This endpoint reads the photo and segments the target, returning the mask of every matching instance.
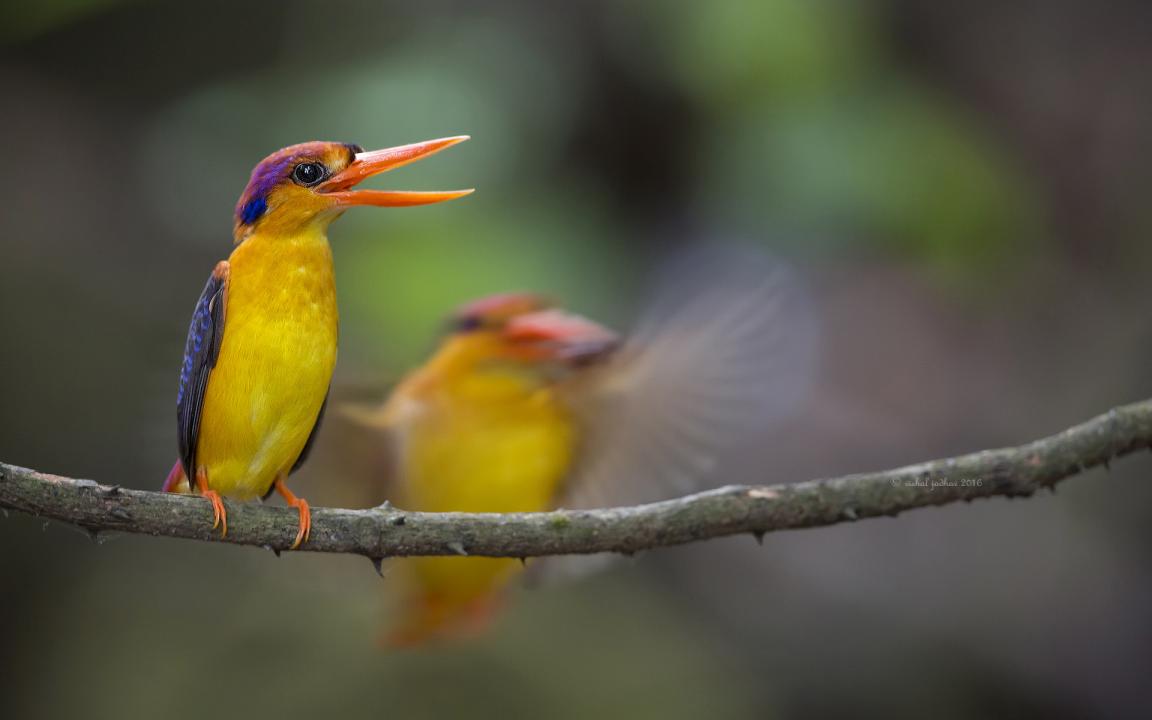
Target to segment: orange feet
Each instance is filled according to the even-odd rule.
[[[299,514],[299,529],[295,541],[290,549],[295,550],[308,540],[310,534],[311,520],[310,507],[307,501],[294,495],[286,486],[283,477],[279,477],[275,482],[275,488],[290,506],[297,507]]]
[[[196,474],[196,481],[197,491],[205,498],[210,501],[213,509],[213,529],[221,527],[221,537],[227,537],[227,514],[220,495],[216,491],[209,489],[206,472],[203,468],[199,468]]]

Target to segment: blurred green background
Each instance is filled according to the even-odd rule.
[[[231,210],[253,164],[273,149],[307,139],[332,139],[377,147],[466,132],[474,141],[387,178],[388,188],[478,187],[473,198],[435,208],[351,213],[332,229],[343,323],[336,394],[377,394],[429,349],[445,309],[486,291],[546,290],[589,316],[618,321],[641,275],[677,239],[724,236],[761,242],[799,266],[814,287],[825,334],[816,390],[805,409],[765,442],[773,461],[741,478],[780,482],[883,467],[1031,439],[1152,392],[1150,306],[1152,147],[1152,6],[1142,0],[943,3],[825,0],[574,2],[149,2],[124,0],[0,2],[0,152],[5,170],[0,203],[0,460],[144,489],[158,487],[175,454],[173,411],[176,376],[191,308],[212,265],[230,251]],[[581,584],[526,590],[490,636],[468,645],[390,654],[377,650],[385,585],[363,561],[124,536],[94,544],[81,531],[13,514],[0,520],[0,713],[5,717],[202,717],[206,716],[812,718],[836,715],[905,717],[1148,717],[1152,712],[1152,492],[1146,455],[1062,484],[1059,493],[1024,501],[990,501],[820,530],[721,541],[649,554]],[[361,480],[376,458],[371,439],[331,421],[295,487],[316,504],[362,506],[382,498]]]

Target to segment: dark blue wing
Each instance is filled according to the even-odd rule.
[[[229,268],[228,261],[220,261],[208,281],[196,306],[189,330],[179,382],[177,405],[178,439],[180,460],[190,485],[194,484],[196,468],[196,451],[205,392],[211,372],[216,364],[223,336]]]

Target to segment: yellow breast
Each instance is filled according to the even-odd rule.
[[[572,462],[575,434],[572,418],[551,389],[509,372],[490,371],[464,374],[419,397],[400,431],[400,454],[406,501],[412,509],[427,511],[508,512],[547,510]]]
[[[512,512],[548,510],[574,462],[577,434],[573,419],[550,387],[523,374],[495,369],[458,369],[445,354],[405,382],[394,395],[386,412],[392,413],[404,490],[401,506],[422,511]],[[517,559],[461,558],[418,558],[405,563],[403,575],[408,597],[393,636],[403,642],[416,642],[434,634],[445,634],[490,608],[494,597],[521,568]]]
[[[230,258],[230,277],[227,289],[225,327],[219,356],[206,390],[197,453],[198,463],[207,470],[210,487],[225,495],[243,499],[266,495],[278,475],[286,475],[299,456],[315,424],[329,387],[336,359],[338,319],[331,251],[322,231],[291,238],[253,235],[236,248]]]

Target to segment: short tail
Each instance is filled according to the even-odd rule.
[[[503,605],[501,592],[494,592],[466,602],[454,602],[428,597],[410,600],[410,605],[405,608],[399,621],[380,639],[383,647],[395,649],[407,649],[426,645],[464,641],[483,634],[493,622]]]
[[[181,462],[177,460],[168,475],[162,487],[162,492],[181,493],[190,493],[190,487]]]

